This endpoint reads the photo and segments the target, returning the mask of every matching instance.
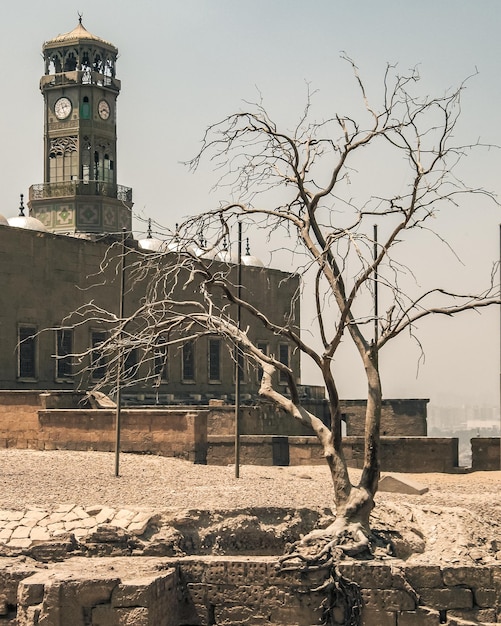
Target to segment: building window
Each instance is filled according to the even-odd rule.
[[[56,332],[56,379],[62,380],[71,379],[73,374],[72,369],[72,360],[71,356],[73,351],[73,331],[70,329],[58,329]]]
[[[138,360],[138,354],[136,348],[129,348],[125,356],[123,367],[123,374],[124,378],[129,380],[134,379],[137,375],[139,367]]]
[[[221,382],[221,339],[212,338],[208,342],[208,358],[209,382]]]
[[[83,99],[81,107],[81,118],[84,119],[90,119],[90,104],[88,96],[84,96]]]
[[[236,358],[237,367],[233,369],[233,380],[235,383],[235,369],[239,370],[238,371],[239,379],[240,383],[245,382],[245,360],[244,355],[238,347],[234,354],[234,358]]]
[[[78,143],[76,137],[60,137],[51,139],[49,155],[49,162],[50,166],[49,171],[50,179],[50,183],[70,181],[78,178],[78,158],[77,147]]]
[[[32,379],[36,378],[36,364],[37,338],[36,336],[37,330],[35,326],[22,325],[18,329],[18,377],[21,379]]]
[[[165,340],[164,341],[161,337],[154,349],[154,375],[156,379],[156,384],[159,384],[163,381],[168,381],[168,345]]]
[[[269,347],[267,342],[259,341],[258,341],[256,345],[256,346],[263,354],[267,356],[269,352]],[[263,371],[262,367],[258,364],[257,371],[257,383],[261,385],[261,380],[263,375]]]
[[[193,341],[189,341],[183,344],[182,351],[182,377],[183,381],[195,381],[195,364],[194,343]]]
[[[103,379],[106,374],[106,361],[102,349],[102,345],[106,339],[106,333],[103,331],[92,331],[91,336],[91,345],[92,349],[91,358],[91,373],[92,379],[97,380]]]
[[[279,361],[288,367],[290,367],[290,346],[287,344],[279,344]],[[285,372],[279,371],[279,382],[282,384],[287,384],[288,380],[287,376]]]

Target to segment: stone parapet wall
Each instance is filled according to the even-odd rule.
[[[38,435],[39,429],[38,416],[38,412],[41,406],[40,392],[35,391],[31,392],[21,391],[0,391],[0,447],[4,448],[8,447],[21,448],[37,448]]]
[[[6,559],[0,566],[0,610],[3,623],[21,626],[34,626],[41,623],[59,626],[178,626],[186,625],[209,626],[228,624],[235,626],[308,626],[319,622],[324,591],[316,590],[328,577],[328,570],[278,570],[276,557],[227,557],[150,558],[73,558],[61,563],[47,563],[43,569]],[[399,560],[364,562],[346,560],[339,563],[337,569],[342,581],[351,581],[357,585],[362,604],[361,623],[365,626],[394,626],[483,625],[501,623],[501,566],[483,567],[443,567],[431,565],[408,565]],[[344,608],[339,595],[333,613],[335,623],[344,624]]]
[[[263,403],[256,406],[244,406],[240,408],[240,419],[239,430],[242,435],[292,435],[311,435],[311,430],[283,411],[267,403]],[[235,433],[235,406],[224,405],[219,407],[213,406],[209,407],[208,426],[208,435],[231,436]],[[323,403],[319,401],[318,406],[323,407]]]
[[[381,436],[394,436],[425,437],[427,433],[427,399],[386,399],[382,403]],[[254,406],[245,406],[241,408],[240,421],[240,433],[244,435],[265,435],[306,436],[311,435],[311,430],[281,410],[266,402],[262,402]],[[366,400],[341,400],[341,409],[346,426],[346,435],[351,436],[364,436]],[[208,435],[232,436],[235,430],[235,409],[231,406],[226,405],[218,407],[211,407],[208,423]],[[304,407],[327,423],[329,419],[328,405],[326,400],[306,399],[302,401]]]
[[[207,411],[138,409],[121,409],[121,451],[126,452],[137,452],[158,454],[183,458],[195,462],[205,462],[206,449]],[[59,449],[113,451],[115,446],[116,410],[71,410],[57,409],[40,412],[39,417],[40,429],[38,443],[38,449]]]
[[[403,438],[381,437],[381,470],[388,472],[452,472],[458,467],[458,438],[448,438],[408,437]],[[240,458],[242,464],[269,465],[313,465],[325,463],[320,443],[316,437],[286,437],[241,435],[240,440]],[[207,464],[225,465],[234,462],[234,437],[209,436],[207,440]],[[348,466],[360,468],[363,466],[363,454],[364,440],[360,437],[344,437],[343,442],[343,449]]]
[[[478,437],[470,440],[472,452],[472,469],[475,471],[495,471],[501,469],[501,439],[498,437]]]
[[[427,433],[427,409],[428,399],[384,399],[382,403],[381,420],[381,435],[391,437],[425,437]],[[341,400],[341,409],[346,425],[346,435],[351,436],[363,436],[365,425],[366,400]]]

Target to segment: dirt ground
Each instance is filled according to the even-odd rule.
[[[166,457],[125,454],[120,455],[120,476],[114,476],[115,458],[112,453],[58,451],[45,452],[7,449],[0,451],[0,509],[20,509],[35,505],[49,509],[61,504],[74,503],[84,506],[100,505],[154,510],[160,512],[176,512],[190,510],[224,510],[229,512],[251,507],[306,507],[321,509],[332,506],[332,492],[327,466],[266,467],[246,466],[240,467],[240,477],[236,479],[234,466],[205,466]],[[419,474],[395,475],[429,488],[423,496],[381,492],[377,496],[372,521],[374,530],[394,540],[402,555],[416,563],[470,563],[485,564],[501,562],[501,471],[458,474]],[[357,482],[360,472],[351,470],[352,481]]]

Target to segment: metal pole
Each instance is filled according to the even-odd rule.
[[[121,344],[122,332],[120,332],[118,337],[119,345],[118,345],[116,389],[116,420],[115,443],[115,476],[119,477],[120,434],[121,436],[121,382],[123,367],[123,348]],[[125,274],[125,227],[122,232],[120,263],[119,271],[120,275],[119,313],[119,323],[121,324],[123,319],[124,313]]]
[[[235,478],[239,478],[240,474],[240,359],[241,357],[237,341],[235,348]],[[241,289],[242,267],[241,259],[242,255],[242,227],[241,222],[238,222],[238,253],[237,276],[237,296],[240,301],[241,295]],[[241,309],[240,304],[237,304],[237,328],[240,329],[241,325]]]
[[[377,345],[379,336],[379,332],[378,327],[379,323],[378,316],[378,267],[374,264],[374,343],[376,363],[377,363],[378,357]],[[374,234],[373,247],[373,260],[375,264],[378,256],[378,229],[377,224],[374,224],[373,229]]]

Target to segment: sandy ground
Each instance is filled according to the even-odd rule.
[[[0,509],[18,509],[35,505],[49,509],[60,504],[75,503],[84,506],[100,504],[112,507],[145,508],[161,511],[183,509],[221,509],[230,510],[251,507],[332,507],[332,493],[327,466],[275,467],[242,466],[237,480],[234,466],[203,466],[176,459],[156,456],[120,454],[120,476],[115,478],[115,458],[112,453],[57,451],[46,452],[8,449],[0,451],[0,474],[1,478]],[[377,495],[373,524],[378,529],[396,529],[416,543],[418,553],[417,560],[445,562],[469,560],[486,563],[501,560],[501,471],[460,474],[429,474],[399,475],[429,488],[428,492],[422,495],[383,493]],[[358,481],[359,471],[351,470],[352,481]]]

